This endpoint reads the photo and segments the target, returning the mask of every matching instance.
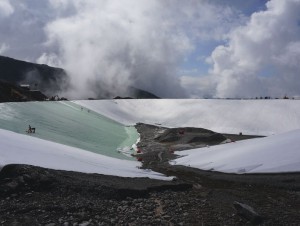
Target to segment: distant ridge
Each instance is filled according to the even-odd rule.
[[[129,92],[133,94],[131,95],[137,99],[159,99],[159,97],[155,95],[154,94],[144,90],[133,87],[130,87],[129,90]]]
[[[22,84],[26,84],[30,85],[32,89],[38,90],[45,94],[49,97],[54,96],[61,92],[65,91],[68,87],[69,81],[67,74],[65,70],[61,68],[51,67],[47,65],[28,62],[19,60],[4,56],[0,56],[0,81],[5,82],[2,87],[7,86],[7,82],[12,86],[16,87]],[[155,95],[147,91],[133,87],[129,87],[128,92],[125,97],[121,97],[119,93],[118,95],[118,90],[114,90],[113,93],[102,96],[100,92],[95,99],[107,99],[108,96],[116,96],[119,98],[147,99],[155,99],[160,98]],[[2,97],[10,95],[9,93],[4,95],[5,90],[2,88]]]
[[[14,102],[33,101],[43,101],[47,99],[47,96],[45,95],[41,92],[37,90],[33,91],[28,90],[24,89],[19,86],[14,85],[10,83],[3,81],[0,80],[0,103],[3,102]]]
[[[14,85],[19,85],[23,83],[33,86],[41,91],[50,94],[54,94],[61,90],[61,85],[67,81],[67,74],[63,69],[51,67],[47,65],[42,65],[23,61],[14,59],[8,57],[0,56],[0,80],[8,82]]]

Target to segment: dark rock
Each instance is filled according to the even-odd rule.
[[[3,195],[15,192],[19,187],[19,183],[16,181],[12,181],[5,184],[1,185],[0,186],[0,191]]]
[[[233,205],[236,210],[238,215],[246,219],[252,223],[253,224],[257,225],[263,222],[263,218],[251,207],[249,205],[245,204],[235,201]]]
[[[44,225],[46,226],[55,226],[57,224],[53,223],[49,223],[49,224]]]
[[[50,67],[46,65],[42,65],[18,60],[6,57],[0,56],[0,80],[7,82],[16,86],[23,82],[27,83],[32,86],[35,90],[38,89],[49,94],[53,95],[57,92],[61,91],[61,87],[66,86],[68,79],[66,72],[63,69]],[[21,92],[20,98],[24,98],[23,93],[28,100],[32,99],[35,93],[31,92],[29,96],[25,94],[30,91],[23,90],[24,92],[20,89],[16,89],[13,87],[12,89],[16,90],[19,94]],[[10,88],[7,96],[9,99],[5,98],[1,101],[11,101],[11,88]],[[0,89],[0,102],[2,97],[6,97],[6,93],[2,93],[3,89]],[[18,99],[12,99],[14,101],[18,101]],[[43,94],[43,99],[45,97]]]

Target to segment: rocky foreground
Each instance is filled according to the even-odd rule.
[[[46,169],[38,167],[23,165],[10,165],[3,168],[0,173],[0,225],[7,225],[107,225],[300,225],[300,174],[235,175],[204,171],[178,166],[170,166],[166,160],[176,157],[172,152],[181,148],[194,147],[205,145],[215,145],[228,139],[242,139],[250,137],[217,134],[203,129],[197,130],[186,128],[183,134],[181,129],[176,130],[142,124],[138,124],[137,128],[141,134],[141,141],[139,146],[142,150],[143,166],[176,177],[175,181],[161,181],[142,178],[124,178],[94,174],[87,174]]]

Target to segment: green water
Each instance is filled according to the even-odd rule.
[[[138,140],[138,133],[134,127],[127,127],[121,124],[96,113],[71,102],[65,102],[36,102],[14,103],[4,103],[0,104],[0,128],[36,137],[79,148],[109,156],[122,159],[133,159],[117,151],[121,148],[128,149]],[[36,134],[26,134],[29,125],[36,128]]]

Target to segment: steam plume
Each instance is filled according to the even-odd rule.
[[[186,97],[185,91],[181,86],[177,71],[185,56],[194,50],[196,40],[209,38],[220,39],[223,30],[226,26],[220,26],[221,17],[214,19],[215,13],[222,11],[220,7],[213,6],[205,1],[193,1],[184,2],[177,0],[173,1],[145,0],[137,1],[133,0],[121,1],[115,0],[105,1],[87,0],[65,1],[51,0],[52,7],[73,13],[53,21],[46,26],[46,32],[48,39],[48,45],[55,45],[59,47],[57,56],[62,64],[72,76],[72,90],[67,94],[75,99],[78,95],[87,97],[96,95],[100,92],[102,96],[117,90],[126,94],[126,88],[132,86],[144,89],[162,97]],[[224,17],[228,17],[233,13],[229,10],[223,10]],[[217,30],[212,30],[209,26],[215,26]],[[43,61],[47,62],[46,54]],[[53,55],[49,61],[53,62]]]

